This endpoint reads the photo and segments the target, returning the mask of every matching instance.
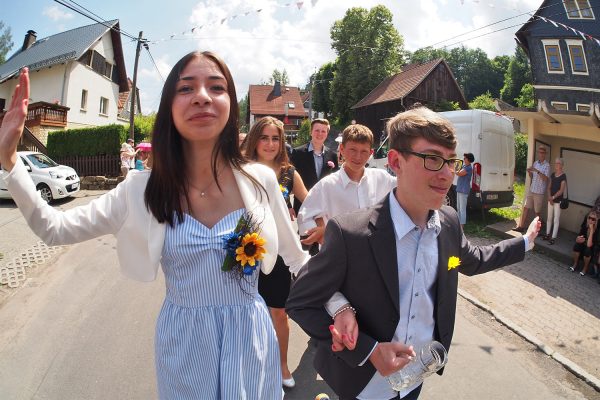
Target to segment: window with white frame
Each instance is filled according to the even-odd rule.
[[[81,98],[81,102],[80,106],[81,110],[87,110],[87,103],[88,95],[88,91],[84,89],[82,89]]]
[[[568,109],[568,103],[566,102],[551,101],[551,105],[557,110],[567,111]]]
[[[542,40],[542,45],[543,43],[546,58],[548,73],[564,73],[564,70],[562,61],[562,57],[558,40]]]
[[[108,115],[109,100],[107,98],[101,97],[100,100],[100,106],[99,113],[102,115]]]
[[[566,43],[569,50],[569,54],[571,63],[571,67],[573,74],[582,75],[588,75],[588,71],[586,59],[582,41],[580,40],[565,40]]]
[[[563,2],[567,15],[568,19],[595,19],[589,0],[564,0]]]
[[[588,113],[590,110],[590,105],[588,104],[583,104],[577,103],[576,106],[576,110],[580,112],[584,112]]]

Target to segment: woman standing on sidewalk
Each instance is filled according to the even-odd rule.
[[[277,176],[282,194],[290,211],[291,218],[294,211],[290,202],[290,197],[292,193],[299,201],[303,202],[307,194],[307,190],[299,174],[290,163],[285,145],[284,126],[282,122],[272,116],[266,116],[257,121],[252,127],[245,140],[242,150],[247,157],[271,168]],[[291,388],[295,386],[295,381],[288,367],[287,358],[289,338],[289,324],[288,317],[285,311],[285,303],[289,295],[291,282],[291,275],[289,269],[285,264],[282,258],[278,256],[275,266],[271,274],[260,273],[258,288],[259,292],[269,307],[279,344],[282,375],[282,382],[285,387]]]
[[[542,239],[548,241],[550,245],[554,244],[558,234],[561,210],[560,203],[563,199],[565,193],[567,182],[566,175],[564,172],[564,161],[560,158],[556,158],[554,166],[555,172],[551,174],[550,181],[550,185],[548,185],[548,202],[547,213],[546,234]]]
[[[273,172],[263,165],[247,163],[240,153],[238,143],[238,106],[234,83],[228,68],[219,57],[209,52],[192,52],[176,63],[165,82],[152,136],[153,166],[151,171],[133,172],[116,188],[85,206],[77,207],[64,212],[47,205],[41,198],[23,164],[18,159],[16,151],[24,126],[29,95],[28,69],[23,69],[12,102],[0,128],[0,165],[9,172],[4,178],[8,189],[33,231],[49,245],[72,244],[107,234],[114,234],[117,239],[117,252],[122,272],[128,277],[142,281],[155,280],[159,266],[163,268],[166,284],[166,297],[158,317],[155,338],[155,358],[159,397],[163,399],[282,399],[282,385],[278,345],[267,307],[257,291],[258,267],[265,273],[271,272],[279,253],[294,273],[309,259],[308,253],[302,251]]]

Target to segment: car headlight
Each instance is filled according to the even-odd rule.
[[[63,175],[57,173],[52,171],[50,171],[49,174],[52,177],[50,178],[57,179],[62,179],[63,177]]]

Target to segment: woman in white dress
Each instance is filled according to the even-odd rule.
[[[209,52],[195,52],[186,55],[176,64],[165,82],[154,128],[152,145],[153,167],[151,171],[132,171],[118,187],[87,205],[62,212],[51,207],[41,200],[22,163],[17,159],[16,150],[24,125],[29,95],[28,70],[23,70],[11,104],[0,128],[0,164],[8,173],[4,179],[11,194],[33,231],[47,243],[53,245],[75,243],[106,234],[117,236],[117,251],[122,272],[129,277],[142,281],[154,280],[159,266],[163,269],[167,286],[166,297],[158,319],[155,338],[157,378],[160,398],[195,399],[201,398],[280,399],[282,395],[279,355],[275,334],[266,305],[257,292],[257,266],[265,273],[271,272],[278,253],[295,273],[308,259],[293,230],[274,172],[263,165],[246,163],[238,148],[238,109],[234,83],[228,68],[219,57]],[[255,220],[249,231],[239,232],[236,226],[242,216]],[[241,246],[232,249],[226,246],[238,231]]]

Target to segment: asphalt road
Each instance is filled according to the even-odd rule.
[[[122,277],[118,270],[114,238],[107,236],[69,247],[51,261],[32,270],[23,286],[10,292],[0,302],[0,399],[156,399],[153,356],[154,325],[164,294],[164,281],[161,277],[154,283],[138,283]],[[434,376],[427,380],[421,399],[599,399],[598,394],[550,359],[468,302],[459,300],[455,336],[445,373],[442,377]],[[336,398],[312,368],[313,345],[308,337],[293,323],[289,359],[298,387],[286,393],[286,399],[313,399],[316,394],[324,392]],[[13,255],[36,241],[10,202],[0,204],[0,251]],[[93,195],[60,204],[65,208],[88,201]]]

